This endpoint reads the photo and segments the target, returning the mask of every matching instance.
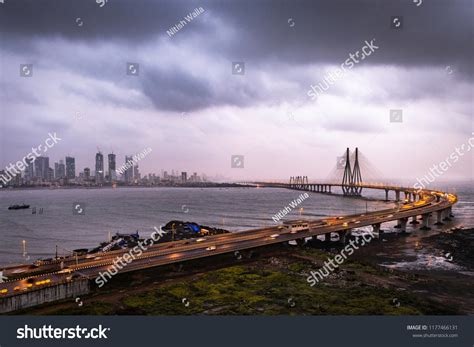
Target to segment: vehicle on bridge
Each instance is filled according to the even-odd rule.
[[[305,221],[297,220],[299,221],[288,221],[283,223],[283,225],[286,229],[290,230],[290,233],[296,233],[300,231],[309,231],[309,223]]]

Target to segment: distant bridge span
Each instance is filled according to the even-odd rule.
[[[441,225],[443,220],[449,220],[452,216],[452,207],[457,201],[456,195],[434,190],[423,190],[412,188],[391,185],[364,183],[360,183],[351,185],[340,183],[309,183],[306,177],[302,175],[303,179],[295,181],[290,178],[290,183],[266,182],[253,182],[252,184],[258,187],[267,187],[282,188],[328,194],[332,194],[334,186],[342,188],[343,192],[350,191],[361,192],[362,188],[369,189],[383,190],[385,193],[385,200],[389,202],[389,191],[395,192],[395,202],[403,201],[403,203],[392,209],[382,210],[389,215],[391,220],[398,220],[402,232],[406,232],[406,226],[408,218],[413,217],[412,224],[418,224],[417,217],[421,215],[423,223],[422,229],[426,230],[430,229],[428,219],[433,212],[437,212],[437,225]],[[362,215],[369,218],[372,215],[379,220],[379,210]],[[380,231],[380,224],[377,220],[373,220],[369,225],[373,225],[376,231]],[[361,197],[361,195],[352,194],[348,196],[356,196]],[[404,194],[403,200],[401,195]]]

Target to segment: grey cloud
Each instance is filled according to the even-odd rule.
[[[231,26],[237,29],[236,36],[229,39],[228,43],[209,41],[210,27],[197,20],[183,30],[200,34],[200,44],[230,58],[240,56],[248,60],[262,60],[275,59],[299,64],[338,61],[354,50],[358,49],[363,41],[375,37],[381,46],[380,52],[371,60],[370,64],[388,63],[397,65],[456,64],[472,79],[472,70],[467,69],[473,56],[472,37],[472,2],[468,0],[457,0],[453,1],[433,0],[420,7],[415,6],[411,1],[390,3],[379,0],[301,1],[185,1],[181,2],[138,0],[132,1],[118,0],[110,1],[101,9],[94,1],[52,0],[40,1],[22,0],[6,2],[1,13],[0,28],[7,36],[11,35],[36,38],[57,35],[73,40],[103,41],[120,40],[132,45],[143,43],[157,35],[165,35],[166,30],[181,19],[194,8],[201,6],[209,13],[202,14],[220,18],[223,26]],[[403,30],[390,30],[390,16],[399,15],[404,17]],[[80,29],[74,21],[80,16],[86,23]],[[295,21],[295,26],[291,28],[288,24],[289,17]],[[185,35],[176,35],[173,39],[182,40]]]

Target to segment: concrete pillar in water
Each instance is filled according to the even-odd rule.
[[[406,229],[408,218],[401,218],[399,221],[400,228],[402,233],[406,233]]]
[[[429,226],[429,214],[423,214],[422,217],[422,227],[419,229],[424,230],[430,230],[431,228]]]
[[[411,220],[410,224],[419,224],[419,220],[418,222],[417,217],[416,215],[412,217],[412,222]]]
[[[433,225],[443,225],[444,223],[442,222],[443,218],[443,210],[438,210],[440,211],[436,211],[437,217],[437,222]]]
[[[383,233],[383,230],[381,230],[381,223],[377,223],[372,225],[373,231],[375,233],[379,234]]]

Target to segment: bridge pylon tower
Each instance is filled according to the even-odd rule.
[[[349,147],[346,150],[345,165],[342,183],[342,189],[344,195],[355,196],[360,196],[363,188],[359,186],[362,182],[362,176],[360,170],[358,151],[357,147],[355,151],[354,169],[351,168]]]
[[[362,182],[362,177],[360,169],[358,152],[358,148],[356,146],[355,155],[355,161],[353,170],[352,175],[352,184],[354,185],[353,190],[354,195],[360,196],[362,191],[362,187],[359,186]]]

